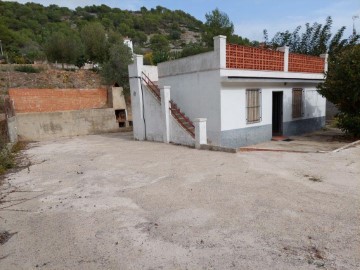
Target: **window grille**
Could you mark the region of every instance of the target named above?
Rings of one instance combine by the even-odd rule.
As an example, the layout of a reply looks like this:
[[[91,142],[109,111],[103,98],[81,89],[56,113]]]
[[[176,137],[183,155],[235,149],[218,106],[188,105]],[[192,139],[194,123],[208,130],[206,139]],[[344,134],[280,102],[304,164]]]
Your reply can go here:
[[[246,92],[246,99],[247,119],[247,123],[253,123],[260,122],[261,120],[261,90],[259,89],[247,89]]]

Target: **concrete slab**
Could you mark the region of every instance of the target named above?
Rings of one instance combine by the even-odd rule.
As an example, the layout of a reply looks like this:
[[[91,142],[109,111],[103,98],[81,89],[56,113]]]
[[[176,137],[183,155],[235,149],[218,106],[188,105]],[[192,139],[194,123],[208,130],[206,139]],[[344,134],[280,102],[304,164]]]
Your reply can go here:
[[[34,143],[23,153],[25,166],[23,170],[8,174],[0,190],[0,228],[1,234],[0,269],[254,269],[358,269],[360,265],[359,251],[360,177],[360,146],[333,153],[324,154],[261,152],[253,152],[232,154],[199,150],[160,143],[133,141],[128,133],[116,133],[105,135],[94,135]]]
[[[345,136],[341,130],[334,128],[327,127],[327,128],[314,132],[300,136],[292,136],[284,138],[288,140],[284,140],[278,139],[281,137],[276,137],[275,140],[246,147],[240,148],[240,151],[249,150],[267,150],[297,152],[309,152],[313,153],[322,152],[328,152],[342,147],[352,142],[352,140]]]

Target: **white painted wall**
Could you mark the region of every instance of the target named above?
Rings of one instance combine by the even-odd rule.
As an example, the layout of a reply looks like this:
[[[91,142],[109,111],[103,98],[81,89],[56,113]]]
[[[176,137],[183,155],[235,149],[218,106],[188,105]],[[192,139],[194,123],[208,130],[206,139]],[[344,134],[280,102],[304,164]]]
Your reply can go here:
[[[157,66],[143,65],[142,68],[142,72],[154,82],[157,82],[158,80],[158,70]]]
[[[144,107],[145,127],[145,131],[146,139],[152,141],[156,141],[163,142],[163,121],[162,110],[159,102],[152,93],[148,90],[146,86],[143,86],[143,97]]]
[[[326,98],[322,97],[315,89],[305,89],[305,98],[304,102],[305,112],[304,117],[306,118],[319,117],[323,116],[323,118],[326,114]]]
[[[239,86],[234,85],[228,86],[223,86],[221,93],[221,129],[222,131],[242,128],[253,127],[272,124],[272,92],[283,91],[283,122],[288,122],[290,121],[325,116],[326,108],[326,100],[313,88],[307,88],[306,83],[302,86],[297,83],[296,88],[304,88],[303,105],[304,114],[303,117],[294,119],[292,117],[292,91],[293,87],[282,87],[278,86],[276,87],[263,83],[260,85],[249,87],[239,84]],[[262,114],[262,122],[250,124],[246,123],[246,88],[260,88],[262,92],[261,108]]]
[[[219,68],[217,61],[216,63],[215,53],[212,51],[205,53],[196,55],[170,61],[161,63],[158,64],[159,78],[165,77],[182,74],[193,73],[200,71],[213,70]]]
[[[221,92],[221,129],[222,131],[242,128],[253,127],[271,124],[272,120],[272,93],[271,89],[261,89],[261,114],[262,118],[260,122],[248,124],[246,120],[246,88],[233,86],[234,87],[223,89]]]
[[[193,146],[195,145],[195,141],[187,131],[182,128],[174,117],[170,116],[170,142],[183,145],[189,146]]]
[[[171,76],[162,77],[159,69],[159,85],[171,85],[171,97],[179,106],[182,111],[192,120],[196,118],[207,118],[207,130],[209,139],[215,142],[218,139],[212,135],[220,131],[220,79],[218,70],[182,74]]]
[[[129,79],[131,99],[132,116],[133,126],[133,132],[135,140],[144,140],[145,138],[144,112],[143,111],[143,97],[141,87],[142,83],[141,79],[143,67],[143,56],[139,55],[134,55],[134,59],[133,63],[128,66],[129,75]]]

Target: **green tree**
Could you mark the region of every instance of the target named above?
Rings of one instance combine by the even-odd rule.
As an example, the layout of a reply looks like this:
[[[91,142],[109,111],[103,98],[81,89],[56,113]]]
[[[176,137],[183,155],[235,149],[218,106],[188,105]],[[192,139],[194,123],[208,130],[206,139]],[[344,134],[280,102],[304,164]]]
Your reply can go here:
[[[281,32],[277,32],[269,42],[268,34],[266,30],[264,30],[264,39],[267,46],[272,48],[281,47],[286,45],[289,46],[290,52],[312,55],[318,56],[319,55],[327,52],[331,55],[338,53],[344,48],[349,45],[355,44],[359,40],[360,36],[355,33],[347,39],[342,37],[346,27],[342,27],[333,35],[331,34],[332,22],[333,24],[332,17],[328,16],[324,25],[316,22],[313,24],[306,23],[304,32],[300,35],[301,26],[297,26],[293,32],[288,31]]]
[[[360,70],[360,44],[352,46],[349,46],[337,55],[330,58],[329,65],[329,70],[327,73],[325,82],[319,85],[318,88],[319,93],[325,97],[339,109],[339,127],[346,132],[360,138],[360,82],[359,78]]]
[[[70,64],[75,64],[79,56],[83,54],[83,46],[79,37],[75,32],[72,31],[67,33],[63,32],[56,32],[51,35],[48,40],[45,47],[46,57],[47,55],[48,60],[55,62],[55,61],[59,62],[63,64],[65,63]]]
[[[155,52],[169,52],[170,50],[169,42],[167,38],[163,35],[159,34],[155,34],[157,35],[152,36],[150,40],[150,48]]]
[[[112,85],[116,83],[123,87],[125,95],[129,95],[129,91],[130,89],[129,85],[128,70],[128,66],[132,61],[132,54],[130,48],[121,42],[112,46],[109,51],[109,57],[108,61],[104,63],[103,68],[102,66],[101,74],[105,83],[109,85]]]
[[[217,8],[211,12],[206,14],[205,16],[206,20],[205,25],[205,31],[203,35],[203,40],[209,47],[213,47],[213,37],[215,36],[222,35],[227,36],[227,39],[231,37],[234,31],[234,26],[232,22],[230,20],[227,14],[221,11]]]
[[[85,49],[85,54],[90,61],[94,62],[103,63],[107,59],[108,51],[108,44],[105,30],[103,25],[98,22],[92,22],[87,24],[82,28],[80,33]]]

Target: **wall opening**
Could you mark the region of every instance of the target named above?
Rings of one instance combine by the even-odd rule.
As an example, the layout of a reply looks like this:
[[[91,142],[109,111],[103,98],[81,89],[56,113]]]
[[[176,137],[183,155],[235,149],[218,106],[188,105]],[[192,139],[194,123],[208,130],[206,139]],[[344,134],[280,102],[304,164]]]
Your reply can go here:
[[[116,120],[117,121],[120,128],[122,127],[126,127],[126,113],[125,109],[118,109],[120,110],[115,110]]]
[[[273,102],[272,105],[272,130],[273,136],[282,136],[283,130],[283,92],[273,92],[272,95]]]

